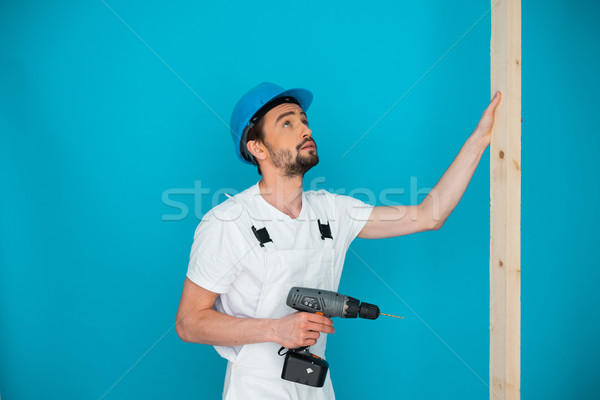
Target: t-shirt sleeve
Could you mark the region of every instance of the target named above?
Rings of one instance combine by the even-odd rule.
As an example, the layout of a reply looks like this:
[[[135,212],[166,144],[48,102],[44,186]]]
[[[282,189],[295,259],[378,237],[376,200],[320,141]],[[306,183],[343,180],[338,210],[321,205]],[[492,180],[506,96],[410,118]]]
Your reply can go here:
[[[362,201],[346,195],[333,194],[336,207],[336,212],[339,218],[340,232],[345,236],[347,245],[349,245],[358,235],[368,220],[374,207]]]
[[[196,229],[186,276],[194,283],[210,291],[223,294],[229,291],[232,283],[239,274],[241,270],[239,263],[241,253],[247,250],[245,244],[246,242],[233,220],[217,218],[211,210],[203,218]]]

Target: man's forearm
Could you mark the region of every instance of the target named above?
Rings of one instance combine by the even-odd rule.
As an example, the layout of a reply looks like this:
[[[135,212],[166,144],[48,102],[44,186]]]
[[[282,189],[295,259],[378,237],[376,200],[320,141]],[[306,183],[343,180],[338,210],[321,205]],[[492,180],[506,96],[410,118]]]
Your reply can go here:
[[[421,212],[432,218],[434,229],[440,228],[457,205],[464,193],[478,165],[482,155],[489,143],[488,139],[475,130],[465,143],[449,167],[438,182],[426,197],[420,205]]]
[[[224,314],[212,309],[206,309],[183,317],[176,323],[178,335],[185,341],[213,345],[232,346],[273,341],[273,334],[272,324],[273,320],[265,319],[239,318]]]

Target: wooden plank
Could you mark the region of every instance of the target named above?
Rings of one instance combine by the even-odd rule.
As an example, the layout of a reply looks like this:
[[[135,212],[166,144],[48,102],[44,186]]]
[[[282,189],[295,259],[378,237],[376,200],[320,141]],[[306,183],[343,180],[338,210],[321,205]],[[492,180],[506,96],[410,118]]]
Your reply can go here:
[[[493,96],[498,89],[502,92],[502,99],[496,111],[490,149],[491,171],[491,211],[490,264],[490,399],[512,400],[520,398],[520,225],[521,171],[521,0],[492,0],[491,73],[491,92]]]

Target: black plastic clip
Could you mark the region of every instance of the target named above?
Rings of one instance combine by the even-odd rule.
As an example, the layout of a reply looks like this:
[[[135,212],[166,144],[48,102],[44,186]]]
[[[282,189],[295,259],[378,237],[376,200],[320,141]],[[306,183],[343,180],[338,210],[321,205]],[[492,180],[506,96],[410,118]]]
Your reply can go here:
[[[264,227],[260,229],[257,230],[254,226],[252,226],[252,230],[255,236],[258,240],[260,242],[260,246],[264,248],[264,244],[268,242],[272,242],[272,241],[266,228]]]
[[[329,222],[326,224],[321,224],[320,220],[318,220],[319,229],[321,234],[321,239],[324,240],[327,238],[333,239],[331,233],[330,225]]]

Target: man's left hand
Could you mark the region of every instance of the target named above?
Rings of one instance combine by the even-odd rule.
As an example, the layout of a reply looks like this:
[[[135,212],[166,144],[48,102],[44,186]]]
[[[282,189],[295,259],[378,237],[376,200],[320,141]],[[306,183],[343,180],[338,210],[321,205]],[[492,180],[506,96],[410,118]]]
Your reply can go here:
[[[484,141],[485,148],[490,144],[491,131],[494,121],[494,112],[499,103],[501,99],[501,94],[498,90],[486,109],[483,113],[481,118],[473,134]]]

